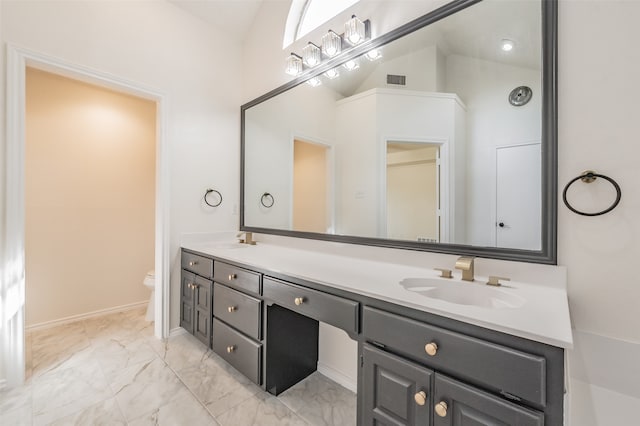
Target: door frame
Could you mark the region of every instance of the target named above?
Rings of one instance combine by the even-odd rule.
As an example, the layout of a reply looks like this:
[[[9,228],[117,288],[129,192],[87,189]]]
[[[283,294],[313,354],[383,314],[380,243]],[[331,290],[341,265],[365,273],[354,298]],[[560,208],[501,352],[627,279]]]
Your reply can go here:
[[[450,153],[451,149],[449,139],[399,136],[391,136],[387,135],[380,138],[379,153],[378,210],[378,236],[384,239],[387,235],[387,160],[387,146],[389,142],[398,142],[439,146],[439,169],[438,178],[440,202],[439,201],[440,220],[439,241],[450,242],[450,236],[454,235],[455,215],[454,195],[452,186],[453,182],[451,178],[455,172],[454,167],[450,160]]]
[[[297,132],[293,132],[290,137],[290,145],[289,149],[291,162],[290,160],[289,180],[290,184],[289,192],[290,196],[289,203],[289,229],[293,229],[294,202],[293,197],[294,172],[295,160],[295,141],[298,140],[305,143],[321,146],[326,149],[326,171],[328,179],[326,200],[327,204],[327,212],[328,228],[327,232],[331,233],[335,232],[335,150],[333,145],[329,142],[316,137],[309,137]]]
[[[155,189],[155,307],[155,314],[154,335],[160,339],[169,336],[169,285],[170,281],[169,258],[169,154],[166,128],[168,121],[167,97],[159,91],[108,73],[7,43],[6,127],[6,182],[5,203],[6,207],[4,253],[3,259],[4,269],[0,289],[5,304],[14,303],[15,309],[9,316],[1,318],[0,330],[4,350],[2,359],[7,385],[17,386],[23,383],[25,378],[25,314],[24,310],[25,296],[25,178],[26,68],[31,67],[156,102],[156,166]]]

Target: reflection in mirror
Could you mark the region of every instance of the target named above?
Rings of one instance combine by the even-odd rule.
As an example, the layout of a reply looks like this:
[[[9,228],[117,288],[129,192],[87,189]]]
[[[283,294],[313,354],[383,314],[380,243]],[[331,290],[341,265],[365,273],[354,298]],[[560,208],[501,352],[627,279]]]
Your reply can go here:
[[[542,154],[546,148],[542,135],[542,10],[540,0],[505,1],[484,0],[380,47],[373,53],[355,58],[350,67],[341,65],[315,79],[313,84],[301,84],[244,109],[244,218],[244,227],[430,243],[540,250],[542,242]],[[260,205],[260,196],[267,191],[279,201],[269,210]]]

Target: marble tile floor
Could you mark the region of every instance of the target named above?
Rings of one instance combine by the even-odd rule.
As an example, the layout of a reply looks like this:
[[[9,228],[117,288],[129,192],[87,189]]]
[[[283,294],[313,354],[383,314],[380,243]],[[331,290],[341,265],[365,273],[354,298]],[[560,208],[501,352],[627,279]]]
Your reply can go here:
[[[316,372],[277,397],[268,394],[236,371],[204,345],[189,334],[182,334],[163,341],[153,338],[153,325],[144,320],[145,310],[139,309],[89,319],[52,328],[26,333],[27,381],[23,387],[0,391],[0,426],[32,425],[190,425],[248,426],[253,425],[316,425],[347,426],[356,424],[356,395]]]

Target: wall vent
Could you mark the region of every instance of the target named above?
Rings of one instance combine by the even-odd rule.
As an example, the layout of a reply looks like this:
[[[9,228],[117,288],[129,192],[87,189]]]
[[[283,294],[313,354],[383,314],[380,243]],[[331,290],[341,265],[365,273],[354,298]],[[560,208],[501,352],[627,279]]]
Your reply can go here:
[[[387,77],[387,84],[394,85],[402,85],[402,86],[406,85],[406,76],[402,75],[394,75],[388,74]]]

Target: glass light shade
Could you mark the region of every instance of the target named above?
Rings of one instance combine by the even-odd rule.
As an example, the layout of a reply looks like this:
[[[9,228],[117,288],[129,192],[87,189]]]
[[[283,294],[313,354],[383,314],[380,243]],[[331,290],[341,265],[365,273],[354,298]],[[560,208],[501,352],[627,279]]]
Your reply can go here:
[[[345,25],[345,29],[344,36],[346,40],[352,45],[357,45],[365,40],[365,24],[354,15]]]
[[[348,71],[352,71],[360,67],[356,59],[352,59],[354,60],[350,60],[343,64],[343,65]]]
[[[322,37],[322,41],[321,43],[322,47],[322,51],[326,56],[331,57],[335,56],[341,52],[342,48],[342,41],[341,36],[330,30],[329,30],[327,34]]]
[[[365,56],[366,58],[371,61],[374,61],[381,58],[382,56],[379,50],[377,49],[373,49],[369,51],[365,54]]]
[[[295,76],[301,73],[303,67],[302,58],[296,54],[292,53],[286,60],[285,72],[290,75]]]
[[[317,77],[315,77],[308,80],[307,83],[313,87],[316,87],[322,84],[321,80]]]
[[[321,52],[320,48],[313,43],[309,42],[302,50],[302,54],[303,62],[309,67],[313,67],[317,65],[321,62]]]
[[[324,73],[325,76],[330,79],[334,79],[338,77],[339,77],[339,73],[336,67],[335,69],[331,69]]]

